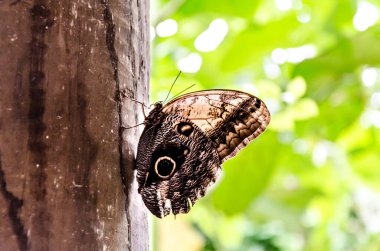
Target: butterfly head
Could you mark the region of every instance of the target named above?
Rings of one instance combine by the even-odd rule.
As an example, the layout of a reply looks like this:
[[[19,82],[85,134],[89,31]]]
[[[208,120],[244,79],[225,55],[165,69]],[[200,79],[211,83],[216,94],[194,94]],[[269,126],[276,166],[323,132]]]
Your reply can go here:
[[[145,118],[144,123],[146,125],[151,125],[157,123],[161,120],[163,116],[162,112],[163,104],[162,102],[155,102],[157,103],[153,104],[153,108],[149,113],[147,117]]]

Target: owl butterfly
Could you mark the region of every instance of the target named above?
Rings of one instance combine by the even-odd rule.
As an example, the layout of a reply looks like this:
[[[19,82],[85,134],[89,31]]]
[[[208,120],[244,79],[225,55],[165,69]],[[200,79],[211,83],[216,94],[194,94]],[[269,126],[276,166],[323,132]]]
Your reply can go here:
[[[186,94],[175,99],[164,105],[159,102],[155,104],[153,109],[145,119],[145,127],[142,133],[138,146],[136,162],[138,189],[147,208],[157,217],[164,217],[171,213],[175,215],[181,213],[187,213],[197,200],[204,196],[207,190],[216,180],[221,170],[221,164],[226,160],[232,157],[252,140],[264,132],[270,120],[270,114],[266,106],[259,98],[243,92],[231,90],[208,90]]]

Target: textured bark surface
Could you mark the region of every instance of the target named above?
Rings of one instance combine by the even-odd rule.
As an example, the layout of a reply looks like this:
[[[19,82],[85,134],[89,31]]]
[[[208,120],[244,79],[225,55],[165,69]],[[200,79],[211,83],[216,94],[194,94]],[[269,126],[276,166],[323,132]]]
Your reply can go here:
[[[0,250],[148,250],[148,236],[146,212],[136,188],[133,173],[134,158],[139,134],[138,128],[125,130],[122,128],[138,124],[143,118],[140,106],[127,97],[142,101],[147,101],[149,67],[148,0],[93,0],[7,1],[0,1],[0,70]]]

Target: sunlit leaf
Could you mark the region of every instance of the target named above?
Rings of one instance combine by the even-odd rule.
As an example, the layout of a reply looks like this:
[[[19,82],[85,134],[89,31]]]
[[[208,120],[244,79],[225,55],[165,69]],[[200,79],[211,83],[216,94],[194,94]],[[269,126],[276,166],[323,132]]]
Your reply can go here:
[[[223,165],[223,170],[224,174],[222,179],[215,190],[212,195],[212,200],[215,207],[229,215],[236,214],[243,211],[251,204],[255,197],[259,195],[265,188],[273,174],[276,164],[275,166],[276,159],[270,156],[276,155],[280,148],[280,147],[275,140],[275,134],[267,132],[265,135],[266,140],[262,137],[253,142],[247,147],[239,153],[239,156],[228,161]]]
[[[313,99],[307,98],[303,98],[297,102],[288,109],[290,109],[291,117],[295,120],[304,120],[315,117],[318,115],[319,111],[318,107],[316,103]]]
[[[297,99],[301,97],[305,94],[306,90],[306,84],[305,80],[301,77],[297,77],[290,82],[287,87],[287,91],[293,95],[295,99]]]
[[[256,63],[257,61],[261,60],[264,55],[279,46],[286,47],[292,45],[289,35],[301,24],[291,15],[284,18],[262,26],[252,24],[249,27],[234,38],[232,46],[227,50],[223,61],[221,61],[221,70],[226,71],[232,71],[245,66],[248,64]]]
[[[277,114],[273,116],[272,117],[271,121],[270,126],[271,129],[277,131],[289,131],[294,129],[294,120],[292,115],[288,112],[282,112],[284,113]]]

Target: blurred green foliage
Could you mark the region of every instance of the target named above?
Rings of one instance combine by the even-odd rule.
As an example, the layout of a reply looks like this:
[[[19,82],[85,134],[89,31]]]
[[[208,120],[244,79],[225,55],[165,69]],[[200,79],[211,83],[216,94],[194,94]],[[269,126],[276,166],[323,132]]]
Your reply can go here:
[[[164,99],[178,71],[178,62],[194,52],[203,60],[198,71],[182,74],[175,86],[174,95],[193,84],[197,85],[190,91],[216,88],[235,89],[249,92],[258,96],[266,102],[272,114],[272,120],[266,132],[238,154],[223,165],[223,174],[213,190],[193,207],[187,218],[204,240],[204,250],[300,250],[319,251],[323,250],[342,251],[380,250],[380,46],[379,1],[333,0],[242,0],[238,1],[218,0],[156,0],[151,3],[153,31],[162,22],[168,19],[175,19],[179,30],[172,35],[163,37],[152,34],[151,102]],[[214,50],[202,53],[193,43],[204,32],[215,19],[224,20],[228,27],[228,33]]]

